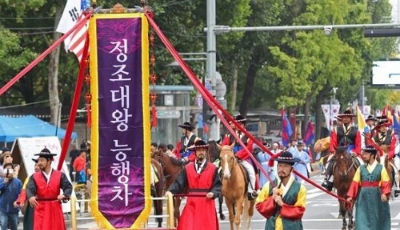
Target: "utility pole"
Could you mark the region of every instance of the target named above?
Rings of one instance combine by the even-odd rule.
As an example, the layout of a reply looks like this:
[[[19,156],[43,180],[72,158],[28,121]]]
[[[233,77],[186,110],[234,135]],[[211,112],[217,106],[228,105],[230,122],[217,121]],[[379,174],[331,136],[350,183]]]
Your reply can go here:
[[[207,0],[207,28],[211,28],[207,32],[207,67],[206,69],[207,73],[206,84],[209,83],[210,85],[210,92],[214,97],[216,93],[216,35],[214,30],[216,22],[216,0]],[[214,140],[219,140],[220,136],[219,119],[216,118],[216,122],[210,122],[209,137]]]

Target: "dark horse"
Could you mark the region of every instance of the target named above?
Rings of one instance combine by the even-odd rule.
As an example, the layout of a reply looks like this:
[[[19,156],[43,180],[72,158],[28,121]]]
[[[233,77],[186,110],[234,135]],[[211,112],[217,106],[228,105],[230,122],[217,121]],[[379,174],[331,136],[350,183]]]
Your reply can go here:
[[[158,182],[154,184],[154,187],[152,187],[151,195],[154,197],[159,198],[163,197],[165,192],[165,180],[163,170],[161,165],[157,160],[153,159],[151,159],[151,167],[154,167],[156,176],[158,180]],[[162,215],[163,211],[163,201],[158,199],[153,201],[155,215]],[[156,217],[156,220],[158,224],[158,227],[161,228],[162,226],[162,218],[160,217]]]
[[[165,184],[164,188],[166,191],[175,180],[183,168],[183,166],[180,160],[174,158],[169,156],[165,153],[164,153],[159,150],[158,150],[153,153],[153,157],[158,160],[159,163],[161,164],[163,173],[165,178]],[[179,208],[180,207],[181,199],[179,198],[174,198],[174,208],[175,226],[177,226],[177,223],[180,215]]]
[[[337,191],[337,195],[342,198],[345,199],[349,188],[354,176],[356,170],[358,165],[352,157],[347,153],[346,148],[339,147],[335,154],[336,162],[333,167],[333,171],[334,179],[333,184]],[[353,218],[353,204],[347,206],[345,201],[339,200],[340,209],[339,210],[343,221],[342,230],[349,229],[353,229],[354,225]],[[346,214],[349,219],[349,223],[347,225]]]

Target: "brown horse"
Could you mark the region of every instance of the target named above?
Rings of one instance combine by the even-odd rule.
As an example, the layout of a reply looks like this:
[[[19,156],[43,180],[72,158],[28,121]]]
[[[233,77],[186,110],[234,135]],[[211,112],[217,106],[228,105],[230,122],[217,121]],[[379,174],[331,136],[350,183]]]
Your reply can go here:
[[[229,212],[230,229],[234,230],[234,222],[236,226],[236,230],[240,230],[241,220],[241,216],[243,212],[243,222],[245,222],[245,228],[250,230],[252,216],[253,216],[255,200],[248,201],[247,196],[247,181],[244,169],[235,157],[235,156],[232,150],[233,146],[222,146],[220,154],[221,165],[223,172],[222,189],[222,193],[225,198],[225,202],[228,208]]]
[[[383,153],[383,155],[379,157],[377,157],[378,162],[381,162],[383,159],[383,163],[382,164],[385,168],[389,176],[390,182],[392,188],[395,184],[395,172],[393,159],[389,160],[388,155],[388,147],[389,146],[385,145],[380,146],[380,147]]]
[[[154,189],[152,189],[151,194],[153,197],[160,198],[164,196],[165,192],[165,180],[163,170],[161,165],[157,160],[153,159],[151,159],[151,164],[153,165],[151,166],[155,168],[156,175],[158,179],[158,182],[154,184]],[[154,200],[153,202],[155,215],[162,215],[163,213],[163,204],[162,200]],[[161,228],[162,226],[162,218],[160,217],[156,217],[156,220],[158,224],[158,227]]]
[[[172,157],[171,157],[164,153],[158,150],[157,150],[153,153],[153,157],[158,160],[159,163],[161,164],[163,173],[165,178],[165,189],[166,191],[175,180],[183,168],[181,161]],[[180,208],[181,199],[179,198],[174,198],[174,209],[175,225],[176,227],[180,216],[179,206]]]
[[[339,147],[335,154],[336,162],[333,167],[333,171],[334,179],[333,183],[337,191],[337,195],[342,198],[345,199],[349,188],[354,176],[357,166],[356,162],[354,164],[354,159],[347,153],[346,148]],[[340,209],[339,210],[343,220],[342,225],[342,230],[349,229],[353,229],[354,225],[353,218],[353,205],[348,206],[345,201],[339,200]],[[349,219],[349,223],[347,225],[346,213]]]
[[[208,141],[209,148],[208,149],[208,159],[209,161],[214,163],[220,172],[221,167],[220,166],[220,150],[218,145],[216,141],[212,140],[210,141]],[[223,197],[221,193],[218,197],[219,209],[219,218],[222,220],[226,219],[222,209]],[[221,171],[220,173],[219,171],[220,177],[222,177]]]

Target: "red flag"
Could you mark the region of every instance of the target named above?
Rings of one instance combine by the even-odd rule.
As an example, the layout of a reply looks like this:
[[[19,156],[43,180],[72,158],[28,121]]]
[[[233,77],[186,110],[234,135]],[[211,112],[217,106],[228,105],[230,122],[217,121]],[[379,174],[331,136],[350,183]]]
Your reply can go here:
[[[290,138],[292,135],[293,131],[290,123],[283,109],[281,110],[282,120],[282,143],[284,147],[288,146],[290,142]]]
[[[314,139],[314,126],[312,122],[310,120],[309,123],[308,123],[306,131],[303,140],[304,138],[304,142],[307,146],[312,144],[312,143]]]

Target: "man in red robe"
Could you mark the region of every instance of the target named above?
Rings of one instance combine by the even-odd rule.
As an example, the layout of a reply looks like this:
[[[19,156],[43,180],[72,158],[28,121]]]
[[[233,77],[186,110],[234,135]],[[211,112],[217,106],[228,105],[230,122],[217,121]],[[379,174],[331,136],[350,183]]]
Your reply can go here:
[[[28,183],[26,191],[29,202],[34,209],[34,217],[33,230],[51,230],[55,229],[60,230],[65,230],[66,228],[64,217],[62,210],[61,203],[62,202],[69,198],[72,192],[72,186],[65,174],[60,171],[52,169],[51,165],[54,157],[56,154],[51,153],[46,147],[40,153],[34,155],[39,156],[38,161],[38,165],[41,171],[34,173]],[[63,194],[59,193],[62,188]]]
[[[212,162],[208,162],[206,157],[207,155],[208,145],[202,140],[196,141],[194,146],[196,158],[194,162],[188,163],[168,190],[173,194],[182,193],[187,187],[188,195],[187,201],[179,220],[177,230],[202,230],[207,229],[218,230],[219,226],[214,199],[220,195],[221,191],[221,183],[216,166]],[[200,213],[202,218],[198,218]]]

